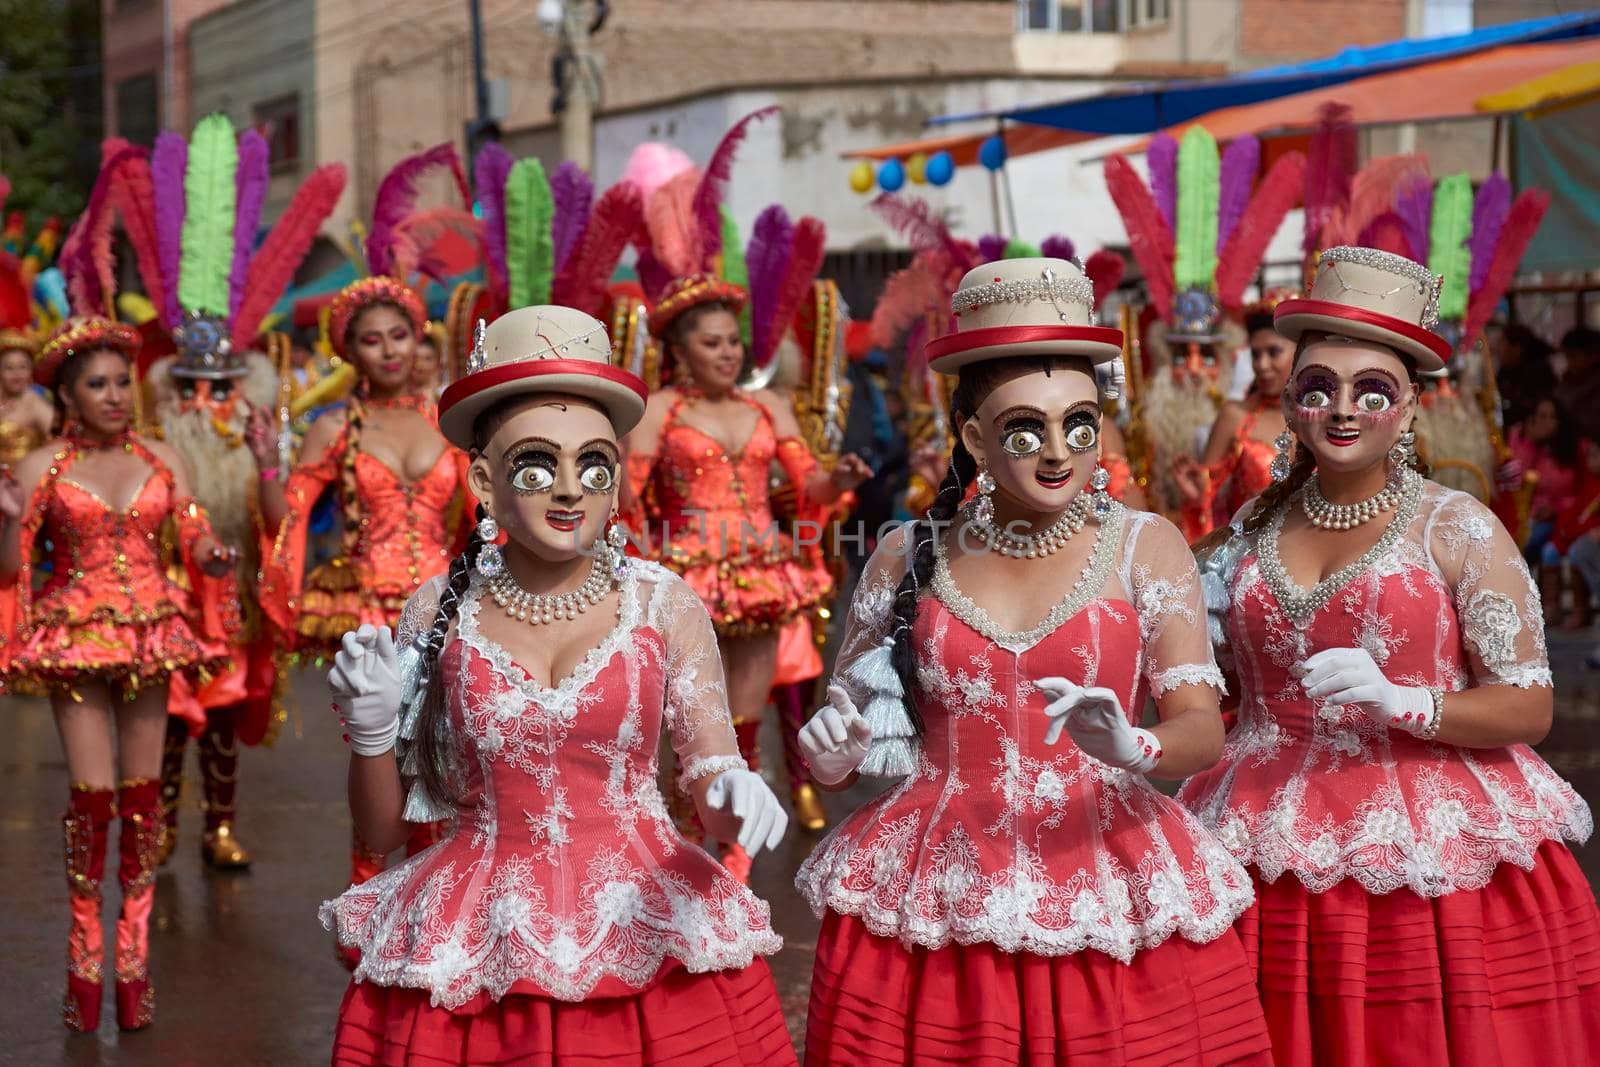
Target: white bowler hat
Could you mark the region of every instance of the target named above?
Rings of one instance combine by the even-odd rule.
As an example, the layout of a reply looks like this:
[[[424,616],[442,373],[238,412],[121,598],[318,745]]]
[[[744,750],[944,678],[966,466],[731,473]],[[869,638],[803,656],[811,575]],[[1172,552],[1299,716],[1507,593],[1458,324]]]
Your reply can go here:
[[[952,298],[951,308],[957,324],[957,331],[928,343],[926,350],[933,370],[952,374],[968,363],[1007,357],[1050,355],[1081,356],[1096,364],[1111,362],[1121,356],[1122,334],[1118,329],[1093,325],[1093,285],[1075,262],[1051,258],[1020,258],[989,262],[966,273]]]
[[[594,401],[605,409],[619,437],[631,430],[643,416],[647,389],[641,378],[612,364],[612,350],[603,324],[582,311],[563,306],[541,305],[512,310],[486,326],[480,319],[465,375],[445,388],[438,407],[441,433],[455,446],[469,450],[473,444],[473,426],[478,416],[495,404],[510,397],[540,393],[572,394]]]
[[[1295,342],[1307,331],[1317,331],[1383,344],[1412,357],[1423,374],[1443,370],[1452,350],[1449,342],[1432,331],[1438,320],[1440,279],[1421,264],[1402,256],[1372,248],[1340,246],[1322,252],[1316,279],[1307,298],[1283,300],[1274,311],[1276,331]]]

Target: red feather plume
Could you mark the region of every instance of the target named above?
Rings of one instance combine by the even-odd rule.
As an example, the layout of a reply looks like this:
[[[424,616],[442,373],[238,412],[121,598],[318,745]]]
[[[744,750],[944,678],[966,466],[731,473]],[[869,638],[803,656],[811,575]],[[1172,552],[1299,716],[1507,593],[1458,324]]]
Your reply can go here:
[[[784,278],[773,301],[766,351],[753,353],[754,364],[764,367],[770,362],[783,338],[787,334],[803,301],[810,292],[822,264],[825,253],[826,233],[824,223],[813,217],[805,216],[796,223],[792,247]]]
[[[871,334],[874,347],[888,349],[907,336],[915,324],[923,322],[929,314],[948,315],[949,293],[935,274],[922,263],[914,264],[890,275],[876,303],[871,321]]]
[[[1359,162],[1358,132],[1350,119],[1351,110],[1346,104],[1326,103],[1319,111],[1319,126],[1310,143],[1304,187],[1305,223],[1302,252],[1309,257],[1317,251],[1319,241],[1333,211],[1350,202],[1352,184]]]
[[[1351,183],[1348,202],[1334,207],[1323,230],[1318,249],[1359,244],[1362,234],[1375,219],[1392,209],[1398,191],[1410,183],[1428,178],[1429,171],[1426,157],[1413,154],[1385,157],[1372,160],[1358,172]]]
[[[936,273],[960,275],[978,265],[979,260],[974,247],[955,238],[944,221],[926,201],[914,198],[904,199],[889,193],[882,193],[869,205],[890,227],[903,236],[914,251],[939,257],[929,264]]]
[[[1462,348],[1469,347],[1487,323],[1515,276],[1518,267],[1550,204],[1550,194],[1543,190],[1527,190],[1518,196],[1512,205],[1497,242],[1486,277],[1479,291],[1471,300],[1463,323]]]
[[[1258,187],[1237,227],[1219,256],[1214,280],[1218,302],[1227,309],[1239,310],[1246,287],[1254,276],[1268,247],[1286,215],[1299,201],[1306,174],[1307,158],[1299,152],[1290,152],[1279,158]]]
[[[472,201],[460,159],[454,144],[444,143],[401,160],[382,179],[375,198],[372,214],[372,224],[366,244],[369,269],[373,275],[389,274],[392,269],[392,243],[395,228],[415,211],[420,183],[429,172],[441,167],[449,168],[464,207],[470,210]]]
[[[694,269],[709,270],[712,258],[721,252],[722,241],[720,208],[726,182],[731,178],[734,158],[752,123],[776,114],[782,109],[775,104],[752,112],[741,119],[724,135],[708,163],[693,194],[692,203],[692,216],[699,231],[702,260]]]
[[[244,295],[233,321],[233,337],[237,345],[244,346],[253,342],[265,317],[281,297],[306,255],[322,224],[334,209],[345,185],[346,173],[342,164],[330,164],[318,168],[301,186],[251,261]]]
[[[148,157],[144,150],[133,150],[121,158],[121,162],[112,173],[112,184],[108,193],[112,203],[121,217],[124,229],[135,252],[138,271],[148,299],[158,308],[163,306],[165,291],[160,267],[155,219],[154,192]]]
[[[130,155],[139,151],[124,144],[122,148],[110,147],[93,188],[88,205],[65,239],[59,261],[74,313],[114,315],[115,269],[112,240],[115,214],[110,195],[113,177]]]
[[[1362,230],[1358,243],[1363,246],[1377,249],[1410,258],[1416,258],[1409,245],[1403,220],[1394,211],[1385,211],[1375,218]]]
[[[443,284],[447,281],[448,267],[434,255],[435,246],[448,235],[455,235],[480,248],[480,257],[487,261],[487,255],[482,255],[483,225],[470,211],[458,207],[444,206],[416,213],[395,228],[392,246],[393,266],[396,277],[409,280],[416,272]]]
[[[694,214],[693,203],[699,184],[699,172],[690,169],[670,179],[655,192],[644,207],[644,217],[649,236],[650,247],[656,260],[674,277],[684,277],[707,269],[708,257],[705,250],[703,235]]]
[[[1126,265],[1122,256],[1109,249],[1103,248],[1090,255],[1084,266],[1084,271],[1091,281],[1094,294],[1093,303],[1096,310],[1102,305],[1106,297],[1120,285],[1125,273]]]
[[[630,182],[619,182],[604,193],[595,205],[577,247],[554,279],[551,299],[553,303],[573,307],[597,316],[602,315],[605,294],[618,261],[625,250],[639,235],[644,223],[644,212],[641,194],[637,186]]]
[[[1108,190],[1127,230],[1131,251],[1143,274],[1153,305],[1162,319],[1169,317],[1173,293],[1174,237],[1150,191],[1131,164],[1122,155],[1112,155],[1105,160],[1104,169]],[[1231,240],[1238,241],[1238,232],[1248,225],[1250,218],[1248,209]]]

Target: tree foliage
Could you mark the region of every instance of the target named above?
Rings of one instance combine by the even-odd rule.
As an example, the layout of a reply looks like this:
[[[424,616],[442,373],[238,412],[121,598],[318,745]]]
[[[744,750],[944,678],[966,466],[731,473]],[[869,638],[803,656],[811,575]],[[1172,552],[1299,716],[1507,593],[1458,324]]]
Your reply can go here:
[[[97,168],[101,129],[99,3],[95,0],[0,0],[0,170],[13,186],[5,210],[24,210],[33,229],[53,214],[68,222],[83,208]]]

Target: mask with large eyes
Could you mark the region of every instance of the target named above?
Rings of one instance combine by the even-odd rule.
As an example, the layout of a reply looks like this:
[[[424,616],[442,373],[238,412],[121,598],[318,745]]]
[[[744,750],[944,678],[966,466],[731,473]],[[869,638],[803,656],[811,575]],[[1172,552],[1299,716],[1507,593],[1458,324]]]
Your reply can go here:
[[[1098,425],[1093,417],[1085,413],[1079,413],[1069,417],[1066,429],[1065,438],[1068,448],[1073,452],[1079,454],[1090,452],[1096,449],[1099,439]]]
[[[557,462],[554,454],[541,448],[532,448],[515,454],[508,462],[508,482],[518,493],[531,494],[548,492],[554,487]]]
[[[1375,377],[1367,377],[1357,381],[1354,386],[1355,408],[1358,414],[1370,416],[1382,415],[1392,409],[1398,400],[1394,386],[1386,379]]]
[[[1322,411],[1332,406],[1337,390],[1337,385],[1329,376],[1314,373],[1304,375],[1296,381],[1293,391],[1294,402],[1297,406],[1312,411]]]
[[[1023,458],[1037,454],[1043,446],[1043,425],[1036,420],[1028,419],[1020,419],[1009,422],[1004,428],[1001,439],[1001,447],[1007,454],[1019,458]]]

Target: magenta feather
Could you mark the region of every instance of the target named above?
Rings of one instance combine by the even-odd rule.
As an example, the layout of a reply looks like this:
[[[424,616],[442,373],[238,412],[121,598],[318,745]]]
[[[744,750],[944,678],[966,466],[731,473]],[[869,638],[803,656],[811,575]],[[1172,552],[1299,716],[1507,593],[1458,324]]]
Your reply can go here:
[[[1169,229],[1174,228],[1176,216],[1178,140],[1164,132],[1152,136],[1146,151],[1150,190],[1160,212]]]
[[[765,352],[771,331],[777,326],[770,317],[787,271],[795,237],[794,226],[782,205],[774,204],[762,211],[755,221],[746,256],[751,316],[752,351]]]
[[[383,178],[377,191],[372,214],[372,224],[366,244],[369,270],[374,275],[388,274],[392,268],[392,245],[395,227],[415,211],[421,182],[430,172],[442,167],[449,167],[459,184],[464,184],[459,157],[453,143],[444,143],[401,160]]]
[[[507,180],[514,161],[511,155],[499,144],[490,142],[481,149],[475,162],[475,175],[478,201],[482,209],[483,235],[491,290],[504,295],[508,285],[507,244],[505,205]]]
[[[1260,142],[1252,134],[1234,138],[1223,151],[1220,164],[1217,251],[1225,248],[1231,235],[1246,211],[1260,163]]]
[[[1478,293],[1488,276],[1495,249],[1510,209],[1511,199],[1510,184],[1504,176],[1497,172],[1491,174],[1480,187],[1475,198],[1471,233],[1469,238],[1470,266],[1469,292]]]
[[[659,261],[651,250],[646,249],[639,251],[636,259],[635,268],[641,287],[652,302],[659,299],[671,285],[674,279],[673,272]]]
[[[1071,261],[1075,259],[1075,245],[1068,236],[1058,234],[1046,237],[1040,247],[1041,255],[1047,258],[1053,258]]]
[[[772,361],[783,338],[788,332],[803,301],[811,291],[825,255],[826,231],[822,221],[806,215],[795,224],[792,244],[784,274],[767,315],[768,322],[764,345],[752,345],[752,359],[756,366],[764,367]]]
[[[1510,206],[1499,237],[1492,252],[1484,281],[1480,289],[1472,295],[1463,325],[1461,349],[1469,348],[1492,316],[1515,277],[1523,256],[1539,227],[1551,201],[1549,193],[1543,190],[1531,189],[1523,191]]]
[[[552,288],[552,303],[576,308],[597,316],[604,314],[605,296],[620,257],[628,245],[636,240],[644,225],[644,207],[638,187],[628,182],[619,182],[601,195],[590,214],[589,222],[576,249],[556,276]],[[642,252],[637,272],[648,294],[650,290]]]
[[[154,188],[157,246],[163,282],[163,305],[158,308],[164,323],[170,330],[181,321],[182,313],[178,298],[178,283],[181,255],[181,238],[186,205],[185,182],[188,144],[182,136],[164,130],[156,138],[151,164],[152,183]]]
[[[1352,184],[1359,162],[1358,133],[1350,118],[1351,108],[1339,103],[1328,103],[1319,110],[1319,126],[1311,141],[1308,152],[1304,195],[1305,221],[1303,252],[1309,257],[1318,251],[1325,226],[1334,211],[1349,202]]]
[[[1357,243],[1361,246],[1372,248],[1408,257],[1412,254],[1405,236],[1405,225],[1394,211],[1387,211],[1378,215],[1362,230]]]
[[[1425,263],[1428,257],[1431,223],[1433,188],[1431,181],[1424,176],[1403,187],[1397,195],[1393,211],[1399,219],[1408,250],[1408,256],[1415,261]]]
[[[938,275],[962,274],[983,261],[974,245],[955,238],[944,221],[926,201],[917,198],[903,199],[889,193],[882,193],[868,205],[894,229],[905,237],[912,250],[937,257],[937,261],[930,265]]]
[[[267,142],[257,129],[246,130],[239,140],[236,176],[236,212],[234,232],[233,258],[230,273],[230,316],[237,312],[243,297],[249,266],[254,250],[269,179],[269,152]]]
[[[134,149],[122,148],[104,162],[91,193],[86,209],[67,234],[59,262],[66,282],[72,310],[77,314],[107,314],[112,304],[114,279],[111,238],[114,218],[110,196],[117,172]]]
[[[991,233],[978,238],[978,251],[980,259],[984,262],[991,262],[1003,259],[1008,240],[1002,235]]]
[[[562,163],[549,179],[555,210],[552,226],[555,268],[559,270],[577,246],[588,221],[594,198],[594,185],[591,177],[580,165],[570,160]]]
[[[720,211],[726,183],[731,177],[734,158],[752,123],[778,113],[781,108],[773,105],[752,112],[738,121],[724,136],[707,164],[693,197],[692,211],[701,235],[701,247],[706,261],[701,266],[708,269],[710,263],[721,251],[721,216]]]
[[[155,221],[154,195],[147,152],[139,149],[126,155],[115,170],[109,196],[121,219],[126,235],[135,252],[136,265],[147,297],[156,309],[165,306],[164,283],[160,267]]]

